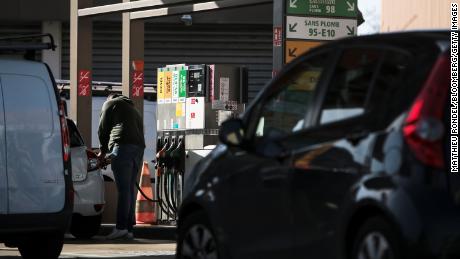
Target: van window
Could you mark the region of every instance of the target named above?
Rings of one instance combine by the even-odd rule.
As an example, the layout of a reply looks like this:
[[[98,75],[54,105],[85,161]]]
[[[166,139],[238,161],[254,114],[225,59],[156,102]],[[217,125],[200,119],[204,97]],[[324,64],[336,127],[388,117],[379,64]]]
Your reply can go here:
[[[261,113],[259,117],[256,132],[256,136],[280,136],[303,129],[307,111],[313,101],[318,82],[326,65],[328,54],[326,53],[311,58],[298,65],[295,69],[284,76],[277,84],[281,84],[280,91],[266,99],[261,109]]]
[[[319,123],[324,124],[341,120],[357,116],[364,113],[368,93],[382,54],[378,49],[346,49],[343,53],[334,72],[324,99],[320,116]]]

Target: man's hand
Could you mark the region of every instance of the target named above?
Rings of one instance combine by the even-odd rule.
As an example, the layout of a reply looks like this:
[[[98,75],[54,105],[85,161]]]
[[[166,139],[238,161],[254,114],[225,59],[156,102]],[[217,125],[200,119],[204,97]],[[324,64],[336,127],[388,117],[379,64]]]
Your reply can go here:
[[[107,152],[100,151],[97,155],[98,159],[101,159],[99,160],[104,159],[105,159],[106,153]]]
[[[107,161],[106,157],[106,153],[102,151],[100,151],[97,155],[98,163],[101,168],[103,168],[107,166],[109,163],[110,165],[110,161]]]

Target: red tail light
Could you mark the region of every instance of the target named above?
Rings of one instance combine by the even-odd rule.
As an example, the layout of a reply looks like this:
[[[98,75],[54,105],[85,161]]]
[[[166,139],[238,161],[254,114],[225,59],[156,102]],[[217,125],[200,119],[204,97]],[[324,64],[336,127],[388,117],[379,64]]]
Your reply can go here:
[[[436,62],[431,72],[420,93],[413,104],[405,121],[405,125],[403,129],[404,137],[407,142],[409,147],[416,157],[422,162],[427,165],[439,168],[444,168],[444,162],[442,138],[445,130],[443,123],[443,114],[446,98],[448,94],[450,78],[449,71],[449,59],[447,55],[443,55]]]
[[[66,119],[65,116],[65,110],[63,101],[61,101],[59,105],[59,115],[60,119],[61,131],[63,150],[63,158],[65,162],[69,161],[70,155],[70,141],[69,132]]]

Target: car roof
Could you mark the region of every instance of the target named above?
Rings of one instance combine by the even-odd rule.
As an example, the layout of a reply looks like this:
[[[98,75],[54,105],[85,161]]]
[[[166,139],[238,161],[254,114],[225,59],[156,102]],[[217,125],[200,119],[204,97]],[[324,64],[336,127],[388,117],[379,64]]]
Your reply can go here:
[[[394,32],[387,33],[375,34],[353,37],[349,37],[330,42],[315,49],[319,50],[327,48],[332,48],[341,46],[366,45],[387,45],[404,48],[408,50],[417,48],[425,44],[432,45],[441,42],[449,41],[450,37],[450,31],[446,30],[422,30],[418,31]],[[301,56],[309,55],[308,52]]]

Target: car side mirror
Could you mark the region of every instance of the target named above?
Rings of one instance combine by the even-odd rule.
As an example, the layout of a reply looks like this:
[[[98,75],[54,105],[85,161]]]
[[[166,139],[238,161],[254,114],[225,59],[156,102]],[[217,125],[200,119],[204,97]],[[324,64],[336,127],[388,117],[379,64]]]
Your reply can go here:
[[[227,145],[231,146],[235,146],[237,147],[242,145],[244,138],[244,126],[242,120],[238,118],[232,118],[222,123],[219,132],[219,138],[221,142]]]

